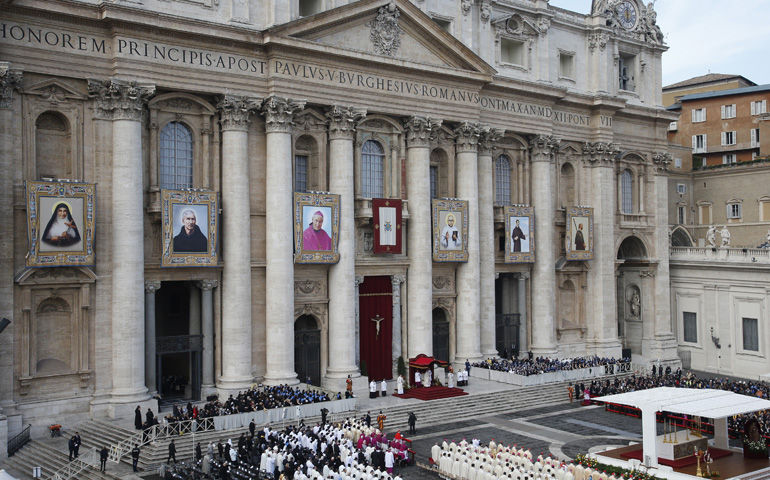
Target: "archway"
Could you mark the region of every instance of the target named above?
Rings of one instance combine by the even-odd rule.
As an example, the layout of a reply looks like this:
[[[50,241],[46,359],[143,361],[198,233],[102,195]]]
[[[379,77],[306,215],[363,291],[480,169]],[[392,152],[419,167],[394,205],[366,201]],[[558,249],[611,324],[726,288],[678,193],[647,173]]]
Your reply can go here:
[[[303,315],[296,320],[294,326],[294,363],[295,371],[301,382],[305,382],[313,385],[320,385],[321,377],[321,331],[315,318],[310,315]]]
[[[448,362],[450,353],[449,330],[450,332],[449,321],[445,311],[441,308],[435,308],[432,313],[432,325],[433,347],[433,357],[436,359]]]
[[[649,273],[651,267],[646,246],[642,240],[635,236],[629,236],[623,240],[617,251],[617,259],[622,261],[619,266],[616,289],[618,332],[622,339],[624,348],[623,356],[634,354],[643,355],[643,343],[653,335],[654,325],[654,295]]]
[[[196,301],[189,283],[180,281],[164,281],[156,294],[156,343],[155,347],[156,361],[156,381],[157,389],[164,401],[187,399],[199,400],[201,383],[201,359],[203,338],[200,332],[200,309],[191,308],[191,303]]]
[[[692,247],[693,243],[692,239],[689,233],[684,227],[678,226],[673,231],[671,235],[671,246],[678,247]]]

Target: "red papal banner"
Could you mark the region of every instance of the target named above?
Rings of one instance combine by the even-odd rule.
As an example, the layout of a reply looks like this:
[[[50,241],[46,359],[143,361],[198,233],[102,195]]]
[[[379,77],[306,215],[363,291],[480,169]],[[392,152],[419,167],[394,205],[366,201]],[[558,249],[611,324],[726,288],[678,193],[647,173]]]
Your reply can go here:
[[[372,199],[374,239],[373,253],[378,254],[398,254],[402,253],[402,202],[400,199]]]

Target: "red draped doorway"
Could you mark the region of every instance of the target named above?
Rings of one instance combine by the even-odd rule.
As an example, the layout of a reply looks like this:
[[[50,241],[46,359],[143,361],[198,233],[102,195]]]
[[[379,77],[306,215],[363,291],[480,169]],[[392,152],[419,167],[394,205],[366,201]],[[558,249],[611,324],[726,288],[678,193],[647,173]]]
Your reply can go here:
[[[368,378],[376,380],[392,379],[392,350],[391,346],[392,338],[392,284],[390,276],[368,276],[359,287],[360,349],[361,363],[366,362]]]

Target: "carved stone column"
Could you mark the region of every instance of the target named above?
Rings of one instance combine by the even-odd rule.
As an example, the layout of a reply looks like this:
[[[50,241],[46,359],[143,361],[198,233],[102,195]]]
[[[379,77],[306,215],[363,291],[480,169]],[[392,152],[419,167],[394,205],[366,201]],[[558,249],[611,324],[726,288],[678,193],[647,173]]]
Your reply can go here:
[[[531,186],[532,205],[536,208],[535,229],[539,238],[551,240],[539,242],[532,277],[532,292],[537,298],[533,298],[532,323],[532,340],[531,349],[536,356],[541,355],[551,356],[557,352],[555,340],[555,274],[556,246],[552,240],[555,236],[554,225],[554,201],[553,186],[555,185],[553,177],[555,153],[560,141],[548,135],[535,135],[530,140]]]
[[[294,341],[293,337],[294,317],[293,209],[292,143],[291,134],[294,114],[304,108],[305,103],[271,95],[263,104],[262,113],[265,117],[267,153],[268,159],[266,177],[266,224],[270,226],[266,233],[266,279],[266,339],[267,361],[264,382],[269,385],[299,383],[294,368]]]
[[[201,292],[201,321],[203,340],[203,349],[201,363],[201,395],[204,397],[215,393],[214,376],[214,318],[213,295],[213,289],[218,286],[218,281],[214,280],[204,280],[196,283]]]
[[[20,88],[22,83],[22,72],[11,69],[10,63],[0,61],[0,163],[0,202],[9,209],[13,204],[13,179],[16,174],[16,169],[13,165],[17,157],[14,153],[14,138],[20,134],[21,112],[20,108],[18,117],[14,120],[13,91]],[[5,441],[9,435],[2,435],[3,426],[8,425],[1,407],[13,405],[14,359],[13,348],[14,326],[12,322],[0,337],[0,389],[0,463],[4,459],[7,451]],[[0,310],[0,318],[14,319],[14,286],[13,275],[7,274],[0,279],[0,296],[3,300]],[[0,271],[7,272],[14,272],[13,235],[4,235],[0,240]]]
[[[329,357],[329,363],[324,381],[331,389],[339,389],[347,375],[359,375],[355,362],[355,308],[356,288],[354,283],[355,277],[355,212],[354,199],[355,191],[354,152],[353,145],[355,126],[366,114],[366,110],[334,105],[327,110],[326,116],[329,120],[329,148],[330,170],[334,174],[330,176],[330,191],[340,195],[340,215],[339,248],[341,254],[339,262],[330,268],[329,275],[329,338],[334,338],[335,354]]]
[[[520,356],[528,350],[527,319],[527,308],[526,285],[526,280],[530,278],[529,272],[522,272],[517,274],[516,273],[517,283],[517,296],[518,312],[520,315],[519,338],[519,345],[518,345]]]
[[[224,266],[222,280],[222,343],[227,349],[227,354],[222,356],[222,373],[217,386],[225,396],[247,388],[253,383],[252,364],[252,324],[251,319],[252,301],[250,220],[249,199],[249,168],[248,135],[249,118],[260,106],[260,100],[256,97],[225,95],[219,99],[218,105],[222,134],[222,166],[223,250]]]
[[[402,333],[401,324],[402,320],[401,311],[401,284],[405,281],[406,277],[403,275],[391,275],[392,287],[392,303],[393,307],[392,314],[392,357],[394,364],[394,371],[396,371],[397,361],[402,354]],[[408,358],[404,360],[408,363]]]
[[[124,410],[130,407],[126,404],[135,403],[149,397],[145,381],[144,243],[136,240],[144,238],[143,160],[142,155],[142,121],[145,104],[155,92],[154,85],[113,78],[105,81],[88,80],[89,95],[94,99],[94,112],[97,117],[112,120],[113,143],[112,148],[111,214],[113,219],[120,219],[123,224],[132,226],[132,232],[129,236],[116,231],[107,234],[111,237],[112,265],[112,378],[113,384],[112,405],[124,404]],[[111,411],[117,416],[117,409]]]
[[[429,173],[430,167],[430,137],[438,131],[442,122],[428,117],[412,116],[405,120],[405,131],[407,139],[406,177],[408,201],[410,216],[408,227],[409,285],[407,294],[408,310],[408,357],[413,357],[421,353],[432,355],[432,303],[431,206]]]
[[[488,127],[483,127],[479,141],[478,166],[478,209],[479,231],[478,237],[480,266],[479,270],[480,310],[480,346],[482,356],[486,358],[497,356],[495,332],[495,246],[494,219],[494,162],[492,156],[496,143],[502,136],[505,130]]]
[[[479,124],[464,122],[454,130],[456,137],[456,154],[457,158],[456,193],[459,198],[468,201],[467,232],[466,240],[468,252],[468,262],[459,264],[457,268],[457,309],[456,330],[457,346],[455,362],[465,360],[477,361],[481,359],[480,338],[480,303],[479,276],[480,272],[479,239],[478,146],[478,141],[482,130]]]
[[[365,276],[355,276],[354,282],[355,294],[355,362],[357,367],[360,367],[360,309],[359,288],[360,284],[364,282]]]
[[[586,164],[590,166],[591,189],[589,195],[590,203],[594,209],[594,228],[593,235],[594,257],[591,268],[588,273],[588,292],[603,292],[603,295],[590,295],[586,296],[588,327],[588,342],[594,353],[601,356],[619,357],[621,353],[621,345],[618,337],[617,320],[615,269],[615,211],[613,189],[615,179],[613,175],[615,158],[621,150],[613,143],[596,142],[583,144],[583,157]]]
[[[145,377],[146,385],[150,394],[153,395],[157,393],[157,379],[156,374],[157,370],[156,361],[156,306],[155,302],[156,296],[156,291],[161,288],[161,282],[157,281],[145,281]]]

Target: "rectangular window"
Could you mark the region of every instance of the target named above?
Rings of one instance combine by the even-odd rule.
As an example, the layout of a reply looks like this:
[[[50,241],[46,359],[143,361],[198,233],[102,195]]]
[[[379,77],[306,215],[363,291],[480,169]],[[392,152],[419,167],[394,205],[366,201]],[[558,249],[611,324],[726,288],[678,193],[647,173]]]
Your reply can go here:
[[[501,50],[501,62],[515,65],[524,66],[524,46],[523,42],[505,38],[501,38],[501,42],[500,46]]]
[[[307,188],[307,184],[308,156],[296,155],[295,158],[295,192],[306,192],[308,187]]]
[[[729,164],[736,163],[736,154],[727,154],[723,155],[723,164]]]
[[[450,20],[434,17],[431,19],[444,30],[449,33],[451,34],[452,32],[452,21]]]
[[[742,205],[738,203],[732,204],[727,204],[727,219],[741,219],[741,209]]]
[[[743,336],[743,349],[749,351],[759,351],[758,319],[754,318],[747,318],[742,318]]]
[[[675,168],[682,168],[682,159],[680,158],[675,158]]]
[[[320,12],[321,8],[320,0],[299,0],[299,17],[305,17],[310,16]]]
[[[735,145],[736,143],[736,138],[737,136],[735,131],[729,131],[727,132],[722,132],[721,135],[721,145],[724,146],[731,145]]]
[[[683,225],[686,223],[686,208],[685,206],[681,206],[679,207],[678,208],[678,224]]]
[[[683,312],[683,324],[684,342],[693,343],[697,343],[697,316],[695,312]]]
[[[761,214],[762,216],[761,221],[770,221],[770,202],[766,201],[762,201],[763,202],[760,202],[761,209],[760,207]]]
[[[430,196],[432,200],[438,198],[438,166],[430,166],[430,173],[429,171],[430,179]]]
[[[751,111],[751,115],[759,115],[767,113],[767,100],[763,100],[759,101],[752,101],[750,105]]]
[[[677,193],[680,194],[685,194],[687,190],[685,184],[677,184]]]
[[[559,58],[559,78],[575,79],[575,57],[573,53],[570,53],[561,51]]]
[[[635,91],[635,72],[636,56],[621,53],[618,62],[619,71],[618,69],[619,90]]]
[[[692,143],[693,153],[705,153],[707,150],[707,137],[706,133],[701,135],[692,135]]]
[[[751,147],[754,148],[760,147],[759,129],[755,129],[751,129],[750,131],[751,137]]]
[[[702,224],[707,225],[711,223],[711,206],[709,205],[702,205],[699,207],[700,213],[700,224]]]
[[[676,121],[672,121],[669,125],[668,131],[677,131],[678,129],[678,124]]]
[[[706,110],[705,108],[701,108],[699,109],[693,109],[692,112],[692,123],[696,123],[705,122],[706,120]]]
[[[726,119],[735,118],[736,116],[736,107],[735,103],[730,105],[723,105],[721,108],[721,117],[722,119]]]

